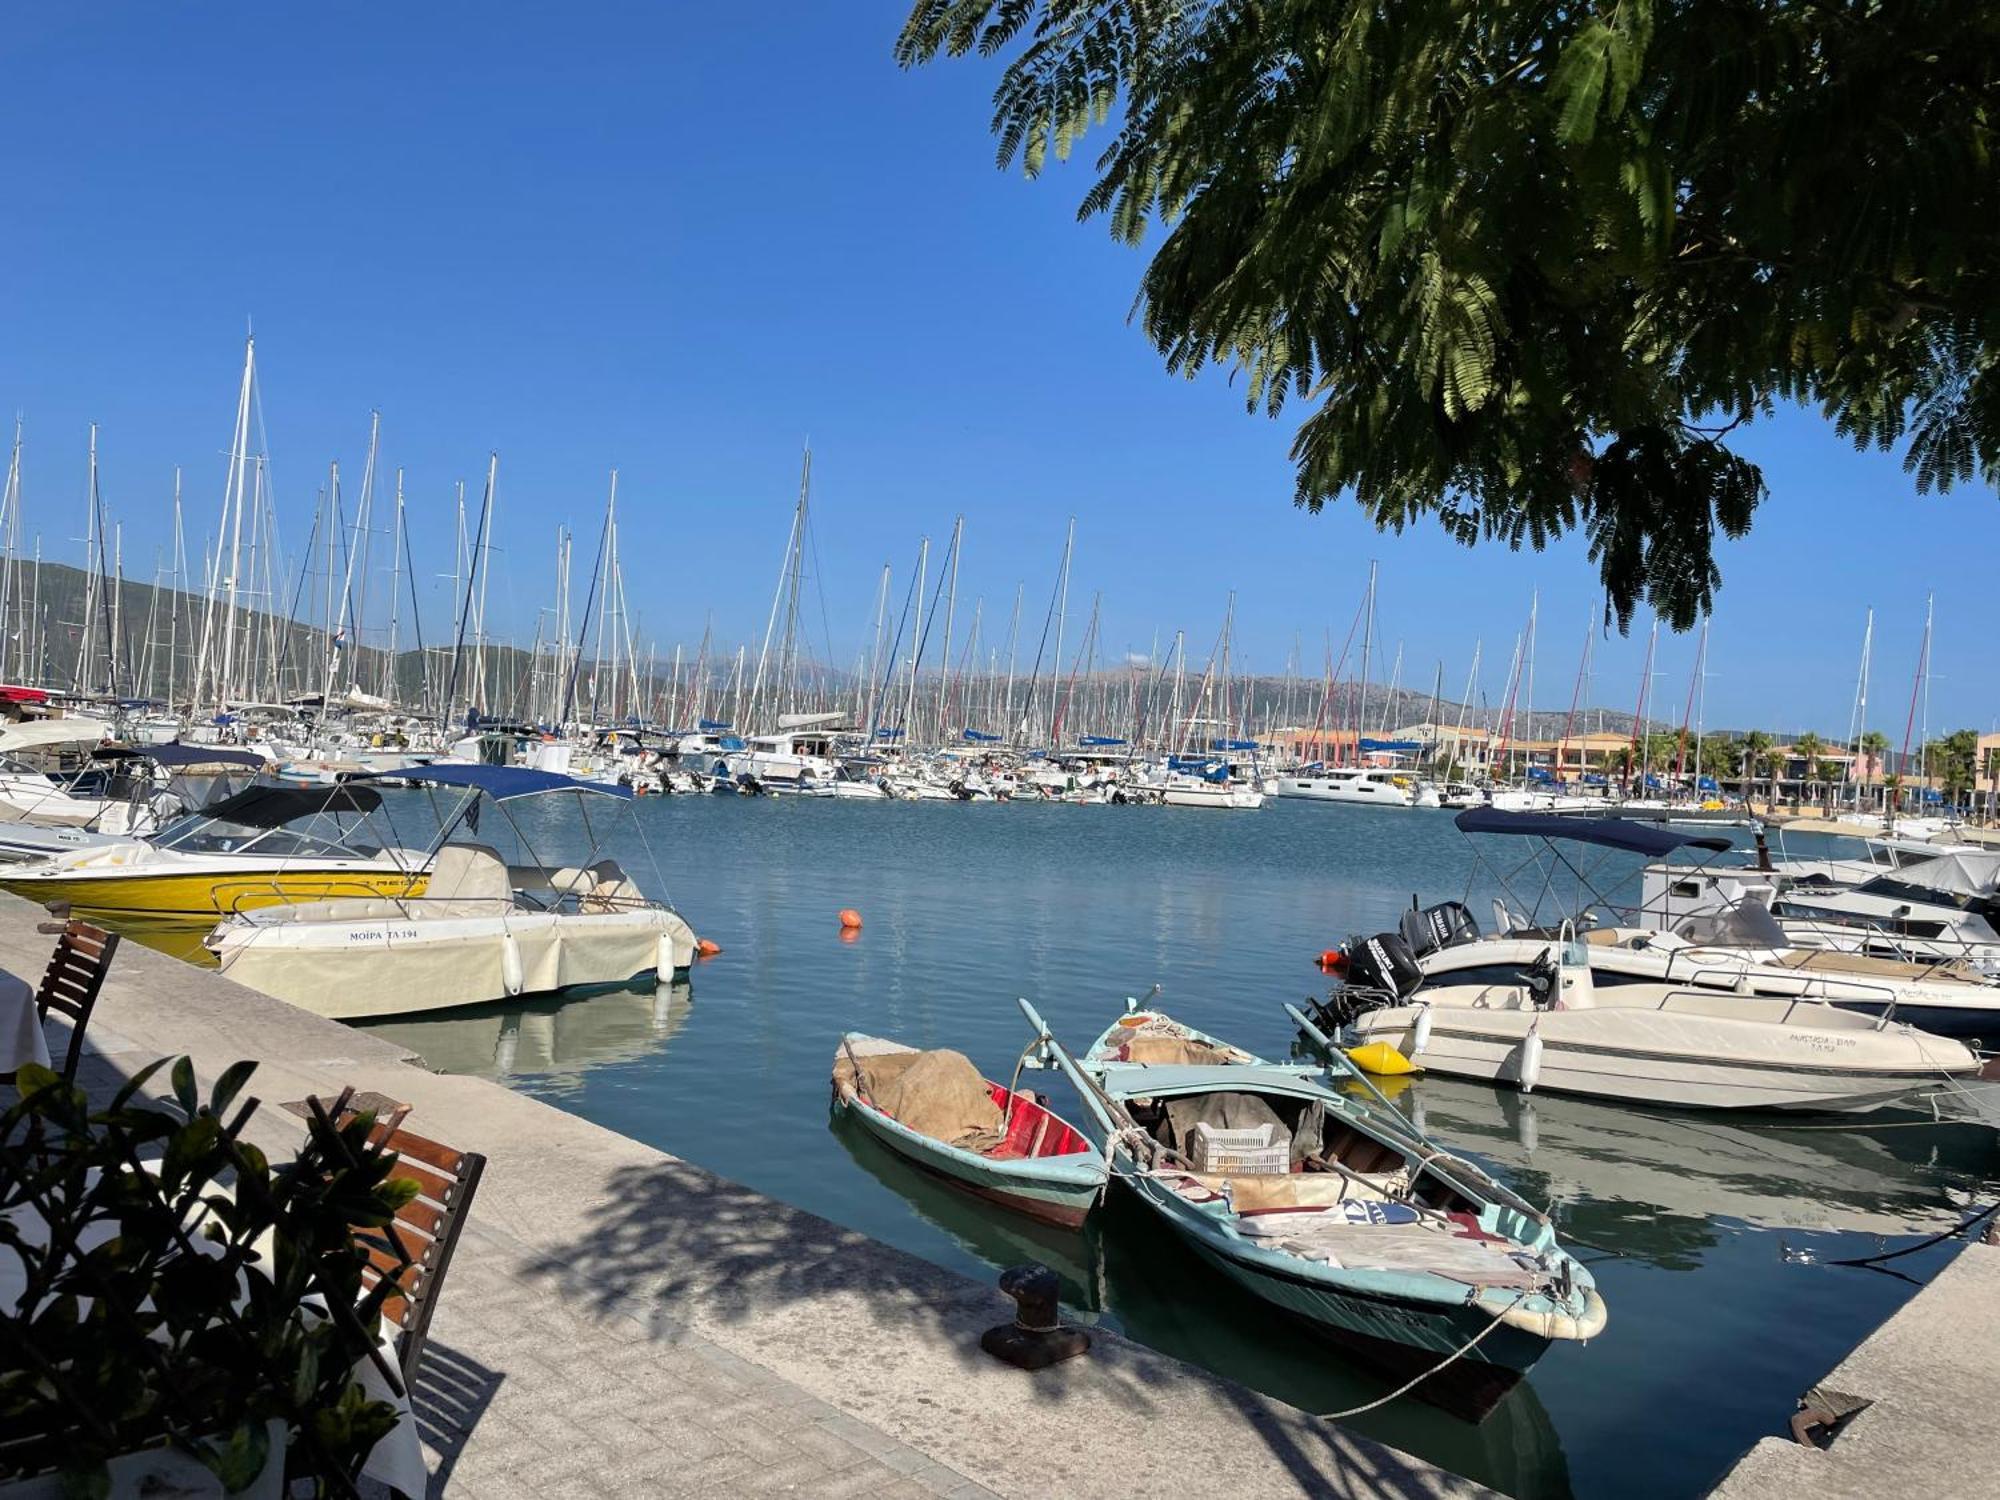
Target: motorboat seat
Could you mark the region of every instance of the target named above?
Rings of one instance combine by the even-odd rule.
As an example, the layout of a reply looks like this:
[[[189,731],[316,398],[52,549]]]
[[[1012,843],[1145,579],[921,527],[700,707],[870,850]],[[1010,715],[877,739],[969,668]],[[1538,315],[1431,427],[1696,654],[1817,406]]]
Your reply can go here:
[[[462,843],[447,843],[435,853],[424,895],[428,902],[512,903],[513,886],[507,865],[497,851],[487,846]]]
[[[1401,934],[1417,959],[1438,951],[1477,940],[1481,934],[1476,920],[1463,902],[1447,901],[1421,910],[1413,908],[1403,914],[1400,924]]]
[[[579,910],[586,913],[597,914],[629,910],[645,904],[644,895],[614,860],[606,859],[596,863],[583,872],[587,884],[579,893]]]

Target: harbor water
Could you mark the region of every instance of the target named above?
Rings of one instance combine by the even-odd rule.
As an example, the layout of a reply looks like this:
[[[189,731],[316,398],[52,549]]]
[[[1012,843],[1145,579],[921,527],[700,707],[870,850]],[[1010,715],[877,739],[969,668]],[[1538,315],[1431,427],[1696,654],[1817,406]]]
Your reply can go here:
[[[1076,1318],[1099,1322],[1314,1412],[1334,1412],[1372,1400],[1395,1384],[1285,1321],[1196,1261],[1118,1191],[1080,1236],[1041,1229],[951,1191],[830,1118],[828,1076],[838,1034],[850,1029],[968,1053],[990,1077],[1007,1074],[1027,1037],[1015,997],[1028,996],[1061,1037],[1079,1046],[1157,982],[1160,1009],[1267,1056],[1285,1056],[1295,1039],[1281,1008],[1325,987],[1311,959],[1350,935],[1389,928],[1415,892],[1432,901],[1465,895],[1474,860],[1447,813],[1279,802],[1253,813],[1122,806],[1022,806],[676,797],[642,801],[608,847],[650,894],[667,896],[722,953],[674,987],[543,999],[369,1026],[444,1069],[487,1076],[781,1199],[980,1279],[1029,1258],[1056,1268]],[[1685,1496],[1703,1492],[1757,1438],[1782,1431],[1796,1397],[1939,1269],[1951,1243],[1874,1269],[1835,1265],[1948,1228],[2000,1187],[2000,1155],[1990,1129],[1903,1119],[1840,1121],[1669,1115],[1418,1078],[1396,1100],[1444,1143],[1479,1158],[1532,1200],[1553,1204],[1565,1242],[1590,1261],[1611,1310],[1607,1332],[1586,1348],[1561,1345],[1479,1426],[1407,1398],[1353,1421],[1358,1430],[1519,1496]],[[576,819],[568,798],[523,803],[522,819]],[[573,847],[581,829],[523,824],[538,846]],[[1029,1074],[1065,1115],[1078,1113],[1060,1079]],[[841,908],[863,914],[858,933],[839,928]]]

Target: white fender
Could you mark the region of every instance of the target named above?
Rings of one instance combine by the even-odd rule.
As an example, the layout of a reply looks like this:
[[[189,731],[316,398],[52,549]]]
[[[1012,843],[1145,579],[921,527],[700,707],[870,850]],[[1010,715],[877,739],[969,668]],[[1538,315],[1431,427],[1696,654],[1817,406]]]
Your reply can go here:
[[[1411,1046],[1409,1055],[1414,1058],[1422,1054],[1428,1045],[1434,1019],[1432,1009],[1428,1004],[1420,1004],[1414,1025]]]
[[[1531,1093],[1539,1080],[1543,1051],[1543,1042],[1538,1033],[1539,1020],[1528,1032],[1523,1044],[1519,1080],[1519,1084],[1523,1093]]]
[[[507,996],[512,997],[521,994],[524,984],[523,962],[517,939],[510,931],[504,934],[501,965],[503,988]]]
[[[663,931],[658,936],[656,942],[656,959],[655,968],[657,979],[663,984],[670,980],[677,971],[674,954],[674,947],[671,935]]]

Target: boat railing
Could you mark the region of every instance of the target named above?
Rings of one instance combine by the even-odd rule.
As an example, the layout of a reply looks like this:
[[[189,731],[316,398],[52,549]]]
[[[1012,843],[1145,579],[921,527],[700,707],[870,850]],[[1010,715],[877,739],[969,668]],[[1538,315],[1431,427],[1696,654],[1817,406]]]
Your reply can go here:
[[[1708,972],[1731,976],[1732,980],[1743,978],[1741,971],[1725,969],[1711,971],[1698,971],[1692,979],[1683,981],[1684,987],[1671,990],[1659,999],[1656,1009],[1667,1010],[1677,998],[1708,1001],[1723,997],[1789,1001],[1778,1024],[1790,1024],[1799,1006],[1808,1005],[1823,1009],[1834,1003],[1835,997],[1823,992],[1816,995],[1804,989],[1796,995],[1762,995],[1737,989],[1734,985],[1707,985],[1700,982],[1702,974]],[[1879,995],[1884,1006],[1873,1028],[1879,1030],[1888,1026],[1900,997],[1894,989],[1860,980],[1842,980],[1851,990],[1872,991],[1872,995],[1844,994],[1838,998],[1852,1000],[1869,999]]]
[[[1880,997],[1885,1007],[1883,1019],[1901,998],[1894,987],[1872,982],[1858,976],[1842,975],[1838,976],[1820,973],[1797,974],[1799,989],[1791,999],[1829,1005],[1841,999],[1862,1000]],[[1750,976],[1747,967],[1720,965],[1697,969],[1680,982],[1695,988],[1723,994],[1749,993],[1737,987]],[[1842,988],[1841,994],[1835,995],[1830,986],[1836,979]]]

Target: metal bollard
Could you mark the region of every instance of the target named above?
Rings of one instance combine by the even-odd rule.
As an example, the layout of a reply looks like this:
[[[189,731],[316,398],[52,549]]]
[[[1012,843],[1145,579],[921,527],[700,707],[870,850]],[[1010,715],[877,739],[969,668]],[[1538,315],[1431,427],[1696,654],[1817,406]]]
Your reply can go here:
[[[999,1280],[1000,1290],[1018,1305],[1013,1323],[990,1328],[981,1337],[981,1348],[998,1359],[1025,1370],[1038,1370],[1087,1352],[1091,1339],[1083,1330],[1061,1325],[1058,1302],[1059,1282],[1055,1273],[1045,1265],[1032,1262],[1005,1270]]]

